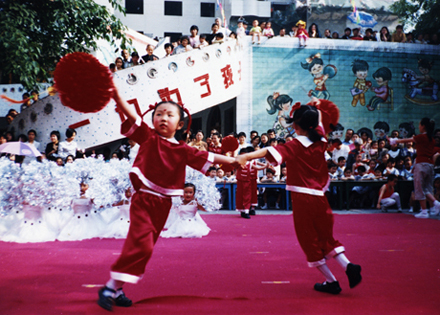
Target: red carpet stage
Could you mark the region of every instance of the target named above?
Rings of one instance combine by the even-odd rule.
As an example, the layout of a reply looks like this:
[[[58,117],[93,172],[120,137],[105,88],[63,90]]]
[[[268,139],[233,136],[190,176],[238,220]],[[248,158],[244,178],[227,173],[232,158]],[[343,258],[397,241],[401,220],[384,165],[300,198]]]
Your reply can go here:
[[[201,239],[160,239],[144,277],[137,285],[125,285],[125,293],[135,302],[131,308],[115,308],[114,314],[220,314],[313,314],[440,314],[440,221],[416,219],[411,215],[394,213],[376,214],[336,215],[335,236],[346,246],[348,259],[363,266],[363,282],[354,289],[349,289],[347,279],[341,267],[333,260],[328,263],[343,288],[340,295],[334,296],[312,290],[314,282],[322,282],[323,278],[317,270],[308,267],[295,237],[291,215],[258,215],[249,220],[241,219],[237,213],[232,215],[205,215],[204,219],[212,230],[208,236]],[[123,240],[94,239],[86,241],[30,244],[0,243],[0,314],[109,314],[96,304],[98,288],[109,278],[109,268],[122,248]]]

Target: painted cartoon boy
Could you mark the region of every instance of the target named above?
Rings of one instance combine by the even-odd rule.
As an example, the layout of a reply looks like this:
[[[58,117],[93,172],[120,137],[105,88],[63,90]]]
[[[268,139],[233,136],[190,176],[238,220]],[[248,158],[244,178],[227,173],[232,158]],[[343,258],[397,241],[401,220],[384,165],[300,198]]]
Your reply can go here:
[[[356,58],[352,64],[352,70],[356,78],[353,86],[350,90],[352,94],[353,98],[352,103],[352,107],[356,107],[358,100],[363,107],[366,103],[365,98],[365,94],[371,86],[371,82],[366,80],[368,73],[369,66],[367,62]]]

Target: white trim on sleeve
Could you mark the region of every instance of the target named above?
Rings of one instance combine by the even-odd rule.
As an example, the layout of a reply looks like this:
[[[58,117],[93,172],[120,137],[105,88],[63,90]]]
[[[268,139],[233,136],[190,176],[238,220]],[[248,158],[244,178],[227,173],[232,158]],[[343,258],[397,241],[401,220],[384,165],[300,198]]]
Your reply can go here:
[[[267,150],[268,152],[273,158],[276,162],[275,166],[282,164],[283,159],[280,153],[273,147],[268,147]]]

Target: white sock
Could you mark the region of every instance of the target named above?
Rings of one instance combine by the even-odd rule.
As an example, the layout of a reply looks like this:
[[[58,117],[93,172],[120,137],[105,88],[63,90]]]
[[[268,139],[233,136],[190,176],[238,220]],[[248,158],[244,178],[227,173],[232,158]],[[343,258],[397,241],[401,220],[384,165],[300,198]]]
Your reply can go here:
[[[346,257],[344,253],[340,253],[334,257],[337,262],[346,270],[347,266],[350,262],[347,257]]]
[[[323,274],[326,279],[327,282],[330,283],[338,280],[336,280],[336,279],[326,264],[324,264],[317,267],[317,269]]]
[[[440,202],[437,200],[434,201],[434,206],[437,207],[439,207],[440,206]]]
[[[117,280],[111,279],[106,283],[106,287],[116,291],[122,287],[124,283],[125,282]]]
[[[421,209],[421,213],[426,214],[428,213],[428,209]]]

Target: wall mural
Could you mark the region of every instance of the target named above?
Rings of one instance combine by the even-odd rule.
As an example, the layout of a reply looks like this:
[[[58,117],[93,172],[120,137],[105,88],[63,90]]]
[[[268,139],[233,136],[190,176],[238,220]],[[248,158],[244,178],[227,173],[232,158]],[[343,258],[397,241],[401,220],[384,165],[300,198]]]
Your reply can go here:
[[[438,98],[438,90],[440,75],[440,56],[415,53],[394,52],[389,49],[363,51],[358,49],[348,50],[304,48],[266,47],[253,47],[253,112],[252,119],[253,127],[261,133],[273,128],[279,138],[295,132],[292,126],[286,123],[285,119],[290,113],[292,104],[298,101],[304,104],[308,102],[312,96],[333,101],[340,109],[340,121],[335,131],[330,134],[330,138],[342,138],[347,128],[353,129],[357,132],[366,134],[374,140],[383,138],[390,134],[392,130],[399,130],[402,135],[410,137],[415,133],[420,119],[424,117],[430,117],[437,121],[437,127],[440,127],[440,102]]]

